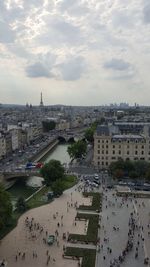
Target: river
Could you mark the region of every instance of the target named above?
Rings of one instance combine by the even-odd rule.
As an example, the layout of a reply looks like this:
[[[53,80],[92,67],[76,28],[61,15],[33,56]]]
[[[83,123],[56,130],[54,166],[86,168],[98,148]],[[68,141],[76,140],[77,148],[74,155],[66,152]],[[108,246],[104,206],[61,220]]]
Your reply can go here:
[[[11,196],[12,202],[15,203],[18,198],[19,197],[21,196],[25,198],[29,197],[29,196],[37,190],[37,186],[41,186],[41,179],[43,178],[37,177],[29,177],[29,178],[24,180],[24,182],[22,179],[16,183],[9,189],[8,190]],[[67,152],[68,144],[58,144],[48,155],[45,161],[46,162],[47,162],[52,159],[55,159],[61,161],[62,164],[66,163],[67,165],[70,161],[70,158]]]
[[[68,145],[69,144],[60,144],[50,153],[45,161],[46,162],[47,162],[52,159],[58,160],[61,161],[62,164],[67,163],[67,165],[70,161],[71,160],[69,155],[67,151]]]

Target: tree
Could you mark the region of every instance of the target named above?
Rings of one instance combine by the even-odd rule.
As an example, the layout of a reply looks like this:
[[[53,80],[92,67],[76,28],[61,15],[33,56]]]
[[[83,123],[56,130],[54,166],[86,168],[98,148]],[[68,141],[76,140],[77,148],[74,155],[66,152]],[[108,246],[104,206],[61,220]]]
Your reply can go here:
[[[124,173],[122,169],[116,169],[114,173],[114,178],[119,179],[123,178]]]
[[[140,161],[136,161],[134,164],[135,171],[138,173],[139,178],[144,177],[145,177],[147,169],[149,168],[149,163],[145,161],[139,160]]]
[[[54,182],[53,183],[51,186],[52,190],[54,194],[54,195],[59,196],[63,193],[64,189],[65,189],[63,180],[59,179]]]
[[[52,159],[54,160],[51,160],[42,167],[40,171],[42,176],[43,176],[45,180],[47,185],[51,185],[50,184],[58,179],[63,179],[64,177],[64,175],[65,171],[63,166],[62,166],[60,161],[56,160]]]
[[[146,174],[145,179],[146,177],[146,180],[150,181],[150,168],[148,168]]]
[[[55,129],[56,125],[56,122],[54,121],[42,121],[43,130],[46,132],[50,131],[51,130]]]
[[[110,173],[114,176],[115,171],[118,170],[118,169],[123,171],[124,169],[124,161],[121,159],[115,162],[112,162],[109,167]]]
[[[94,130],[95,132],[94,128],[88,128],[85,132],[84,137],[85,135],[85,139],[89,142],[93,143],[94,139],[93,135],[94,137]]]
[[[86,142],[82,140],[78,140],[78,141],[73,144],[72,144],[69,146],[68,147],[67,151],[72,159],[79,159],[83,158],[86,154],[87,150],[87,146]]]
[[[0,187],[0,229],[1,229],[8,224],[9,220],[11,219],[12,213],[12,206],[9,193],[5,191],[5,190],[2,186],[1,184]]]
[[[16,207],[19,212],[25,212],[27,209],[27,205],[24,198],[23,197],[19,197],[16,204]]]

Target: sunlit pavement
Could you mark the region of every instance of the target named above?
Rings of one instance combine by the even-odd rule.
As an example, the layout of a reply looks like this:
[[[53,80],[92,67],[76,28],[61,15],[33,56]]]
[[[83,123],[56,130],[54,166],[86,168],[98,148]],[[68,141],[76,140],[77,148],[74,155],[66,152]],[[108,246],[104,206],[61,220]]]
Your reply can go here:
[[[99,232],[100,241],[100,245],[103,245],[103,250],[101,247],[100,252],[97,252],[97,257],[96,266],[106,267],[110,267],[110,261],[119,256],[124,249],[125,249],[128,237],[128,231],[129,227],[128,225],[129,219],[131,212],[134,213],[134,217],[139,225],[140,222],[144,229],[142,234],[141,230],[135,230],[134,245],[133,249],[125,257],[124,262],[120,264],[120,266],[127,267],[140,267],[144,266],[144,260],[145,256],[150,256],[150,236],[148,236],[147,224],[150,223],[150,218],[149,214],[150,210],[150,200],[146,199],[138,199],[136,204],[134,201],[129,200],[125,201],[123,205],[121,206],[122,198],[114,196],[113,195],[115,191],[113,190],[103,192],[104,196],[103,200],[102,211],[101,228]],[[139,237],[140,244],[138,248],[138,258],[135,259],[136,248],[138,240],[138,234],[140,234],[140,239]],[[114,231],[112,226],[119,227],[119,231]],[[112,249],[112,253],[107,252],[108,247]],[[141,234],[144,235],[145,241],[144,239],[144,243],[141,238]],[[104,238],[109,239],[109,242],[104,242]],[[145,203],[145,207],[141,206],[143,201]],[[137,211],[139,214],[139,218],[138,220]]]

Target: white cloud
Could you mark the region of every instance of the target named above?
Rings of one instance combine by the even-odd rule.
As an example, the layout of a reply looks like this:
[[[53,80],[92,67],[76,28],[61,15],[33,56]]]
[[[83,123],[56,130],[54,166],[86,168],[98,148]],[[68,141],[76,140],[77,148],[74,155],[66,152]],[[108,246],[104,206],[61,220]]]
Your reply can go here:
[[[9,69],[9,81],[5,82],[6,76],[1,75],[0,80],[0,86],[6,83],[5,90],[7,95],[7,88],[10,95],[10,89],[15,80],[13,77],[21,76],[22,83],[27,84],[26,93],[31,94],[31,88],[30,83],[35,84],[37,91],[40,83],[38,82],[42,77],[42,82],[47,90],[47,97],[49,90],[49,84],[59,90],[50,91],[53,101],[57,101],[57,97],[61,95],[63,103],[75,103],[79,99],[82,88],[83,94],[87,96],[92,103],[104,102],[113,102],[114,97],[117,93],[118,99],[124,97],[124,101],[130,101],[136,98],[136,87],[138,91],[137,98],[141,93],[141,98],[146,104],[150,96],[149,88],[150,80],[148,73],[150,61],[149,45],[150,41],[149,29],[150,25],[150,0],[91,0],[60,0],[56,1],[52,0],[8,0],[0,2],[1,17],[0,22],[0,69],[5,63],[5,70]],[[139,83],[135,83],[140,79],[140,86],[145,92],[145,101],[142,91],[138,90]],[[68,89],[66,102],[63,93]],[[86,104],[87,99],[82,98],[83,104]],[[2,95],[2,101],[5,101],[5,95]],[[138,103],[138,98],[133,101]],[[20,87],[20,83],[18,83],[18,91]],[[95,83],[97,89],[93,89]],[[134,90],[128,90],[128,88],[134,88]],[[75,90],[78,86],[79,91]]]

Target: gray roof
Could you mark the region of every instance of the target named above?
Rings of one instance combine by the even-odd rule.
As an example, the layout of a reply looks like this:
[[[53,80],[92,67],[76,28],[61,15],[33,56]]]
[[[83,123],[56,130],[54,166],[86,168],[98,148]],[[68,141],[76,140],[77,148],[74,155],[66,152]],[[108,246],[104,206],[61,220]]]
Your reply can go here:
[[[132,134],[128,135],[124,135],[126,134],[122,135],[121,134],[119,135],[115,135],[111,138],[114,140],[120,140],[118,139],[123,140],[145,140],[145,138],[143,136],[139,135],[134,135]]]
[[[97,126],[97,127],[96,131],[97,135],[104,135],[109,136],[110,131],[109,133],[109,127],[106,125],[101,125]]]

